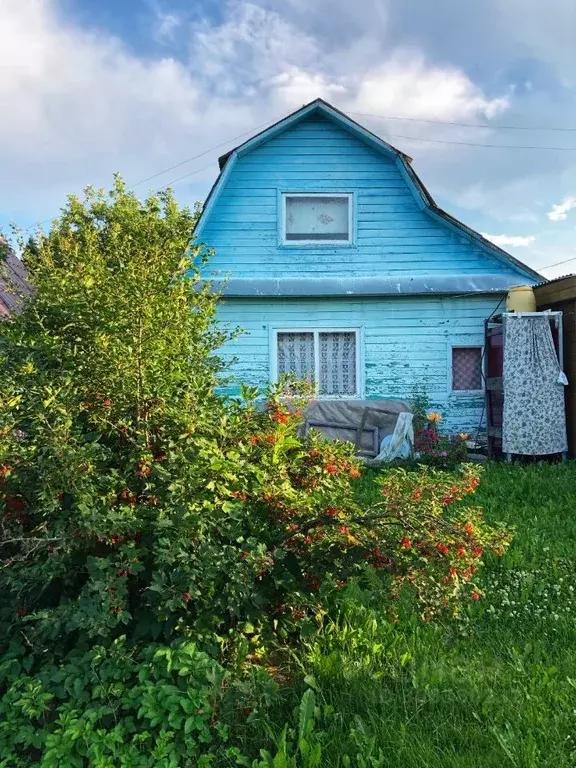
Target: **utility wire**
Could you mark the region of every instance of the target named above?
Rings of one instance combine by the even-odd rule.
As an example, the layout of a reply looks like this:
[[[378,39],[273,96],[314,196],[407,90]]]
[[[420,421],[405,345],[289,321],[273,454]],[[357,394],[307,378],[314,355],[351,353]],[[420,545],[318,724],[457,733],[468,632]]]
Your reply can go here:
[[[157,189],[156,191],[160,191],[167,188],[176,183],[184,179],[208,169],[214,167],[212,162],[207,165],[195,170],[185,174],[169,182],[163,186]]]
[[[279,118],[274,118],[247,131],[230,138],[225,141],[213,146],[194,156],[181,161],[135,183],[127,188],[130,190],[165,173],[202,157],[209,153],[243,137],[254,133],[260,129],[276,122]],[[179,177],[155,190],[160,191],[183,179],[201,172],[212,166],[212,162],[210,164]],[[55,217],[51,217],[22,229],[23,232],[27,232],[52,221]]]
[[[165,173],[202,157],[213,151],[241,138],[252,134],[268,125],[275,123],[280,118],[274,118],[256,126],[249,130],[228,139],[214,146],[209,148],[195,156],[186,159],[160,171],[137,182],[129,187],[130,190]]]
[[[576,151],[576,147],[555,147],[532,145],[504,145],[429,139],[419,137],[394,134],[388,134],[387,137],[438,144],[491,148],[560,151]],[[260,129],[276,122],[279,118],[274,118],[209,148],[198,154],[172,165],[138,181],[129,187],[130,191],[144,183],[204,156],[232,142],[254,133]],[[407,118],[353,112],[349,114],[386,119],[401,120],[467,127],[504,129],[576,131],[576,128],[512,126],[493,126],[489,124],[472,124],[413,118]],[[209,168],[211,164],[183,175],[160,187],[157,191],[163,190],[169,186]],[[50,221],[55,217],[51,217],[25,228],[21,231],[27,232]]]
[[[555,147],[535,145],[511,145],[491,144],[467,142],[448,140],[440,140],[394,134],[387,134],[386,139],[390,137],[416,141],[420,141],[429,143],[453,145],[460,145],[474,147],[496,148],[532,150],[540,150],[561,151],[576,152],[576,147]]]
[[[495,125],[488,123],[465,123],[410,117],[404,117],[381,115],[359,112],[350,112],[349,114],[380,119],[415,122],[471,128],[488,128],[494,130],[512,130],[545,131],[576,132],[576,127],[537,126],[499,125]]]
[[[540,270],[547,269],[565,264],[566,264],[575,260],[576,260],[576,256],[570,259],[560,262],[536,268]]]

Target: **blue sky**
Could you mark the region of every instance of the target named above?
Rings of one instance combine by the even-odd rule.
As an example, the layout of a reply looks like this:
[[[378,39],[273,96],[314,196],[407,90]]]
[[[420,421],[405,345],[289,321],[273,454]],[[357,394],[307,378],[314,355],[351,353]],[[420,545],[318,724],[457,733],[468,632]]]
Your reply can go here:
[[[0,229],[15,221],[25,228],[56,214],[68,192],[79,192],[87,183],[106,187],[117,169],[132,184],[220,144],[225,145],[135,188],[139,193],[174,181],[177,197],[185,204],[204,198],[217,172],[217,156],[238,142],[232,138],[256,129],[321,95],[413,157],[415,168],[439,204],[551,278],[576,269],[576,2],[565,0],[354,0],[98,0],[0,0],[0,22],[3,38],[0,50]],[[561,150],[478,147],[471,144],[565,148]],[[489,127],[466,127],[447,123],[483,124]],[[535,127],[570,128],[575,130],[539,130]],[[504,126],[523,126],[526,130],[509,130]]]

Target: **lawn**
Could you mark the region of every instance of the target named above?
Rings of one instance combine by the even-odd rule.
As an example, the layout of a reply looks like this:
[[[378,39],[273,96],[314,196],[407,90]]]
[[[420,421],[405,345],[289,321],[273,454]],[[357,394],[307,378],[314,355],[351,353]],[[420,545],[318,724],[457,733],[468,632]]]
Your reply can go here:
[[[471,605],[462,621],[445,627],[423,624],[407,613],[395,625],[386,620],[385,609],[371,603],[369,590],[349,590],[339,615],[299,653],[290,685],[280,685],[276,691],[255,684],[251,715],[246,723],[232,725],[235,739],[245,753],[256,755],[262,746],[275,753],[283,723],[288,723],[288,754],[297,754],[298,717],[305,717],[310,694],[298,711],[298,703],[307,687],[313,688],[316,707],[313,731],[297,760],[278,756],[274,766],[348,766],[362,768],[422,767],[487,768],[547,766],[574,768],[576,760],[576,465],[570,464],[521,466],[500,464],[487,465],[477,499],[489,521],[501,521],[515,529],[513,544],[503,558],[490,560],[483,574],[484,599]],[[367,498],[376,492],[371,474],[359,480],[359,493]]]

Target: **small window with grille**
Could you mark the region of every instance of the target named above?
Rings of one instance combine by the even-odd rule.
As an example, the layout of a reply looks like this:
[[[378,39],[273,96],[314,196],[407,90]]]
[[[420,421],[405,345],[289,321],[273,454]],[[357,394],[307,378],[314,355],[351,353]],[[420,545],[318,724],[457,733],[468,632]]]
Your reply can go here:
[[[479,391],[483,389],[482,378],[482,347],[452,347],[452,391]]]

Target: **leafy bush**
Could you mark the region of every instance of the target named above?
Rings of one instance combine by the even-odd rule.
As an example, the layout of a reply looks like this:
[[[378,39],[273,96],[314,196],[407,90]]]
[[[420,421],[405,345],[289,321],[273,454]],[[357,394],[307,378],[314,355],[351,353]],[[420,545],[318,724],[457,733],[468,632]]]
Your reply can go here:
[[[227,737],[226,727],[217,721],[217,710],[226,676],[221,666],[189,642],[179,642],[169,646],[150,644],[138,651],[121,637],[107,647],[96,645],[88,651],[78,650],[70,654],[63,664],[44,664],[36,675],[27,676],[27,660],[14,654],[6,654],[0,666],[0,680],[5,690],[0,706],[0,753],[2,766],[23,766],[38,765],[44,768],[55,768],[91,765],[107,768],[206,766],[214,764],[211,757],[222,747]]]
[[[417,453],[418,462],[421,463],[444,468],[453,468],[466,459],[467,453],[466,441],[469,436],[466,432],[454,436],[440,431],[439,425],[443,418],[440,413],[432,411],[428,413],[419,413],[415,421],[417,425],[415,429],[415,449]]]
[[[303,439],[298,402],[273,389],[263,407],[257,391],[244,389],[242,400],[224,400],[215,394],[224,366],[215,353],[228,334],[215,323],[217,298],[201,280],[202,249],[188,247],[196,215],[178,208],[168,192],[141,203],[118,181],[109,196],[89,190],[85,202],[71,198],[52,230],[27,246],[24,253],[36,291],[20,315],[0,327],[0,589],[0,639],[9,652],[4,681],[11,725],[5,748],[25,765],[31,749],[83,759],[80,749],[102,748],[102,766],[138,756],[138,741],[125,733],[141,733],[146,750],[168,761],[191,740],[218,736],[216,722],[206,723],[203,693],[197,695],[197,724],[171,736],[160,729],[158,716],[182,724],[168,699],[146,714],[143,691],[130,676],[136,658],[161,677],[152,661],[167,653],[191,653],[181,642],[193,640],[202,650],[247,653],[268,638],[310,633],[324,617],[328,597],[372,565],[392,599],[405,587],[413,587],[426,619],[472,595],[468,584],[485,548],[502,549],[507,534],[486,525],[473,507],[461,512],[452,504],[475,490],[478,475],[470,467],[450,478],[430,473],[420,476],[393,475],[381,485],[384,494],[371,508],[357,503],[353,485],[361,470],[350,445],[324,442],[318,434]],[[85,705],[82,691],[56,689],[57,680],[75,676],[97,686],[90,675],[120,648],[128,661],[119,660],[119,684],[105,695],[125,702],[119,715]],[[217,675],[215,664],[197,656],[198,665]],[[133,742],[114,755],[111,750],[128,738]],[[178,710],[181,694],[174,690],[174,707]],[[171,680],[172,662],[164,670]]]
[[[1,586],[5,597],[0,613],[5,638],[21,637],[25,626],[29,654],[66,653],[83,643],[106,642],[125,634],[131,639],[166,643],[193,630],[194,638],[225,638],[239,630],[257,636],[262,631],[290,632],[296,623],[318,612],[320,588],[336,589],[368,562],[401,576],[408,567],[403,540],[417,530],[428,548],[435,544],[444,508],[433,499],[433,481],[423,502],[401,497],[395,508],[361,509],[353,495],[353,481],[361,471],[349,445],[299,437],[301,415],[295,403],[289,408],[280,391],[271,391],[266,409],[256,408],[257,390],[243,390],[243,401],[224,401],[213,392],[223,365],[214,353],[226,336],[214,322],[216,298],[201,281],[200,250],[187,247],[195,215],[179,210],[168,192],[140,204],[118,180],[109,197],[89,191],[84,203],[72,198],[51,231],[25,250],[36,293],[18,317],[2,326],[0,405],[0,450],[3,512]],[[448,559],[437,555],[428,562],[449,569]],[[472,482],[470,473],[458,485],[456,496]],[[485,534],[479,523],[478,542]]]

